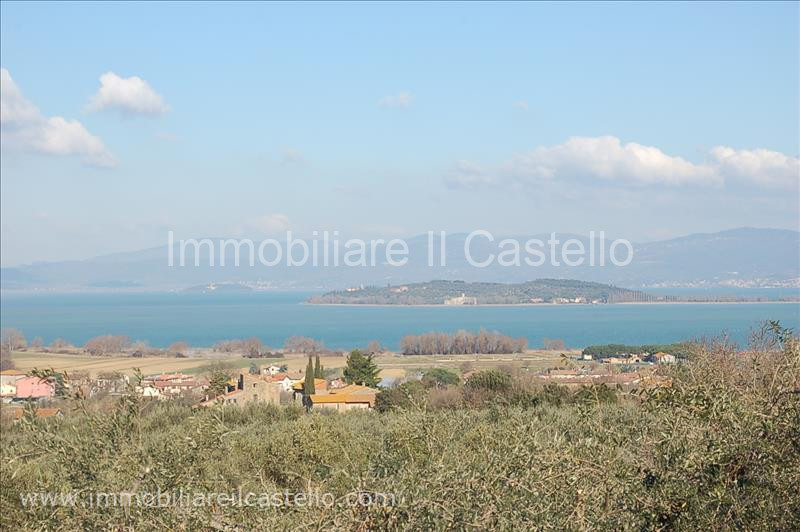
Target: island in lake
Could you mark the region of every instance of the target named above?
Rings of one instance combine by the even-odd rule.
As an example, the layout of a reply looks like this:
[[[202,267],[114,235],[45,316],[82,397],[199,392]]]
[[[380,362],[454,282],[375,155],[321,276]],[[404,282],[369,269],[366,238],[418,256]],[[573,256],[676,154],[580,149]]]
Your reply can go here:
[[[541,279],[522,283],[509,284],[501,283],[450,281],[440,280],[383,287],[367,286],[329,292],[311,297],[307,302],[315,304],[363,304],[386,305],[482,305],[495,304],[499,305],[522,304],[605,304],[609,303],[674,301],[670,296],[654,296],[641,291],[622,288],[600,283],[563,279]]]
[[[310,297],[307,302],[313,304],[363,305],[520,305],[543,304],[602,304],[625,303],[724,303],[799,302],[800,298],[794,295],[775,298],[753,296],[711,294],[677,295],[655,295],[639,290],[622,288],[606,284],[569,279],[540,279],[521,283],[498,283],[437,280],[428,282],[384,286],[362,286],[333,291]]]

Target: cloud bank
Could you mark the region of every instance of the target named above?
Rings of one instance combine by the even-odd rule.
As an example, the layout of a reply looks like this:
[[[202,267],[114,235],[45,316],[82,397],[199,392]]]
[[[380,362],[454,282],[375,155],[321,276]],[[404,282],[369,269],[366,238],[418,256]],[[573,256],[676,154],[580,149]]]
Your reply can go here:
[[[37,107],[24,96],[7,69],[3,68],[0,71],[0,124],[3,148],[31,151],[44,154],[65,156],[74,155],[82,156],[84,162],[93,166],[110,167],[116,165],[115,160],[100,138],[89,133],[78,120],[69,120],[59,116],[47,117],[43,116]]]
[[[409,108],[412,102],[412,97],[410,93],[404,91],[394,95],[386,96],[378,101],[378,106],[384,108]]]
[[[704,163],[693,163],[680,157],[668,155],[656,147],[631,142],[624,144],[618,138],[611,136],[595,137],[574,137],[561,144],[548,147],[541,146],[497,166],[488,167],[469,161],[459,161],[445,179],[447,185],[454,188],[500,187],[507,186],[514,187],[560,181],[585,181],[618,182],[626,184],[680,186],[689,185],[719,187],[732,181],[767,187],[795,187],[800,181],[800,161],[784,154],[764,149],[740,150],[723,146],[713,147]]]
[[[155,116],[167,113],[170,109],[162,97],[144,80],[136,76],[123,78],[112,72],[108,72],[100,76],[101,87],[96,94],[92,96],[87,109],[94,111],[116,110],[124,114],[133,115],[144,115]]]

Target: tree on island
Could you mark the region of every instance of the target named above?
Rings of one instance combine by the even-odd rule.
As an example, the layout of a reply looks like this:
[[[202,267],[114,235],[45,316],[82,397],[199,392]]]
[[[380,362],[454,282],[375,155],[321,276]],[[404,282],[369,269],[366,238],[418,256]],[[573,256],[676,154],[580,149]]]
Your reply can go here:
[[[315,394],[315,375],[313,362],[311,357],[309,357],[307,366],[305,374],[304,387],[304,394],[307,398],[310,395]]]
[[[371,387],[376,387],[379,381],[378,375],[379,369],[373,360],[373,355],[365,355],[357,349],[352,351],[348,357],[346,366],[343,373],[345,381],[349,384],[358,384]]]

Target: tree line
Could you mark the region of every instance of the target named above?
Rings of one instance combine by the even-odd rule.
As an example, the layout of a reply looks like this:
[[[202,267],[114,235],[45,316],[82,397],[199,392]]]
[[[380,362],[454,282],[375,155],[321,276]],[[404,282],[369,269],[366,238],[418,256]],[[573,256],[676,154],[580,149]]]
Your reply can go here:
[[[632,355],[653,354],[661,352],[671,354],[679,358],[686,358],[690,349],[692,344],[683,342],[684,343],[660,344],[630,345],[620,344],[608,344],[588,346],[581,352],[585,355],[590,355],[595,359],[600,359],[625,355]]]
[[[499,333],[481,330],[477,333],[461,330],[454,333],[432,332],[419,335],[407,335],[401,339],[401,352],[405,355],[419,355],[442,354],[448,355],[463,354],[501,354],[518,353],[524,351],[527,346],[527,338],[513,338]]]

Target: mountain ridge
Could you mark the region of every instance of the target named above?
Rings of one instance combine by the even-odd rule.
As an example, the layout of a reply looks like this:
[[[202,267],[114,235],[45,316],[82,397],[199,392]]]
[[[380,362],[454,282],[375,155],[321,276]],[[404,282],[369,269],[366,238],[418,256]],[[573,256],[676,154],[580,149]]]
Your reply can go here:
[[[557,267],[547,263],[536,267],[527,266],[475,268],[469,265],[464,257],[464,245],[467,233],[450,233],[445,241],[448,260],[446,266],[427,266],[426,256],[428,243],[426,234],[405,239],[409,247],[408,264],[400,269],[381,262],[373,267],[287,267],[285,262],[273,267],[261,265],[234,267],[231,259],[226,266],[208,267],[208,251],[201,252],[201,266],[168,267],[167,262],[167,245],[157,246],[134,251],[119,252],[77,261],[43,262],[0,269],[0,286],[4,290],[92,290],[101,287],[129,287],[140,290],[177,290],[210,283],[243,282],[262,288],[336,289],[362,285],[379,285],[421,282],[437,279],[462,280],[468,282],[495,282],[512,283],[544,278],[574,279],[636,289],[652,287],[731,287],[800,286],[800,232],[784,229],[742,227],[709,233],[695,233],[665,240],[633,244],[634,258],[630,265],[624,267],[602,266]],[[474,240],[471,249],[478,255],[497,254],[497,244],[503,237],[519,240],[548,237],[547,235],[496,237],[494,243],[482,238]],[[557,234],[560,240],[574,238],[587,245],[588,236]]]

